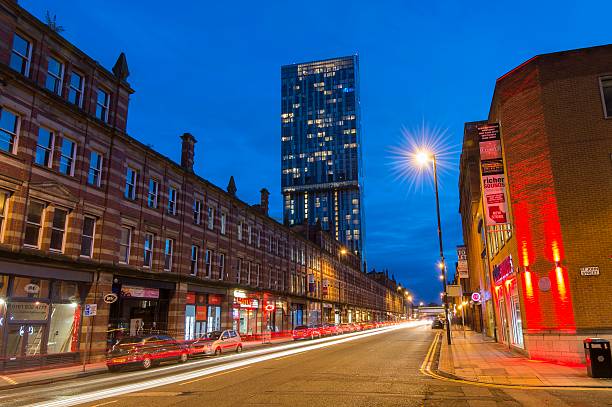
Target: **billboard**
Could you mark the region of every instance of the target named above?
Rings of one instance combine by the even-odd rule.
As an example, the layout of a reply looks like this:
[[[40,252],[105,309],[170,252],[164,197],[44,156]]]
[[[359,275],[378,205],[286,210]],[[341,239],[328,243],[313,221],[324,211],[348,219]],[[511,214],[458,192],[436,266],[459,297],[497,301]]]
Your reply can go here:
[[[505,177],[500,134],[500,128],[498,123],[491,123],[477,126],[479,140],[479,144],[484,205],[486,225],[491,226],[505,224],[509,222],[508,215],[508,207],[506,193],[506,181]]]

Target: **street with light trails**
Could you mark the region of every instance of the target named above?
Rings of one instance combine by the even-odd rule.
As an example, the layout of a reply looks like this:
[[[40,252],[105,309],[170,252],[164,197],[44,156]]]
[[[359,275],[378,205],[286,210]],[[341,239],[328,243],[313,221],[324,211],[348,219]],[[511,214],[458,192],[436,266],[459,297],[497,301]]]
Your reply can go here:
[[[410,323],[402,325],[344,336],[278,346],[219,358],[194,361],[183,366],[171,365],[149,370],[100,375],[89,379],[68,380],[51,385],[33,386],[0,392],[0,401],[3,406],[70,406],[75,405],[98,406],[176,406],[180,405],[253,406],[293,405],[298,406],[328,405],[345,406],[514,406],[524,405],[555,406],[609,405],[612,401],[612,392],[591,390],[552,390],[518,387],[514,388],[476,385],[466,382],[448,380],[422,370],[428,367],[434,370],[437,350],[434,344],[435,332],[426,323]]]

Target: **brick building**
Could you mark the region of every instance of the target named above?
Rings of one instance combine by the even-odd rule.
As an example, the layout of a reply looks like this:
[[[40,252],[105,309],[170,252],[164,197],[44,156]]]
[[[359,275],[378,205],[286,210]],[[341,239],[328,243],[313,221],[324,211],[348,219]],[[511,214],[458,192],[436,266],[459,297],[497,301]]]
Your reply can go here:
[[[114,338],[143,331],[163,331],[186,339],[214,329],[233,327],[246,336],[287,330],[298,324],[399,318],[404,309],[402,296],[360,272],[361,259],[343,248],[336,240],[313,226],[301,231],[285,227],[268,216],[268,190],[262,189],[260,203],[252,206],[238,199],[233,176],[225,191],[193,173],[195,137],[185,132],[181,137],[181,164],[174,162],[126,134],[129,97],[133,91],[127,81],[129,74],[126,58],[122,53],[110,72],[11,0],[2,0],[0,10],[0,370],[48,365],[87,357],[99,358]],[[94,316],[85,314],[86,305],[98,305]]]
[[[503,159],[507,181],[510,227],[505,229],[486,229],[486,240],[482,220],[482,199],[478,157],[478,138],[471,123],[467,123],[461,161],[460,189],[464,239],[468,247],[471,287],[481,290],[495,310],[493,325],[499,340],[527,353],[529,357],[574,362],[583,361],[582,339],[593,335],[612,339],[612,305],[607,297],[612,281],[612,68],[612,46],[608,45],[536,56],[498,79],[487,122],[500,124]],[[506,264],[509,273],[495,273]]]

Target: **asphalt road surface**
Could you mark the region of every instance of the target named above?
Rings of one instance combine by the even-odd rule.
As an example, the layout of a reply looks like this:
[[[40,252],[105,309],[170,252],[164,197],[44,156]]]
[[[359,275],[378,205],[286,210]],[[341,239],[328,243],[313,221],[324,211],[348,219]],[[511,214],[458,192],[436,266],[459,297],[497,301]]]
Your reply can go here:
[[[332,407],[383,406],[467,406],[471,407],[510,406],[564,407],[569,406],[612,406],[612,391],[586,390],[582,391],[487,387],[436,379],[422,373],[421,368],[430,350],[434,334],[428,325],[386,329],[354,335],[280,346],[257,351],[153,369],[145,372],[122,372],[60,382],[50,385],[34,386],[0,392],[0,405],[9,407],[27,405],[50,406],[78,405],[119,407],[154,406],[328,406]]]

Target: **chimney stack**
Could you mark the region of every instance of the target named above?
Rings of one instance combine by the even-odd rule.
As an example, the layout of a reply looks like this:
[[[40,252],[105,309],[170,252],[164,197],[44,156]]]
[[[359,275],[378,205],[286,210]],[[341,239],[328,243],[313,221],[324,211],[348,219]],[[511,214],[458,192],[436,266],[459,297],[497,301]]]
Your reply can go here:
[[[269,204],[269,192],[266,188],[262,188],[260,192],[260,207],[264,214],[268,216]]]
[[[194,147],[196,140],[192,134],[188,133],[184,133],[181,137],[182,141],[182,145],[181,166],[186,170],[193,173],[194,157]]]

